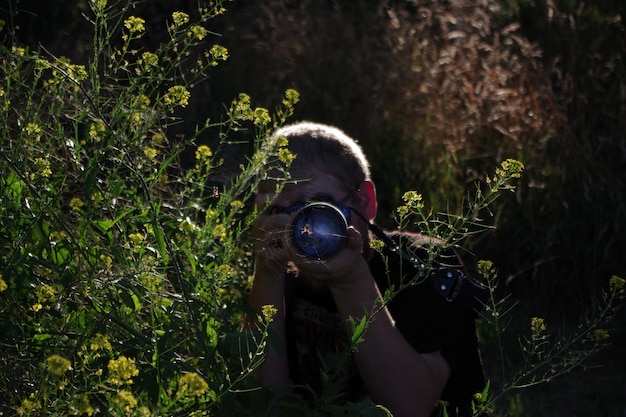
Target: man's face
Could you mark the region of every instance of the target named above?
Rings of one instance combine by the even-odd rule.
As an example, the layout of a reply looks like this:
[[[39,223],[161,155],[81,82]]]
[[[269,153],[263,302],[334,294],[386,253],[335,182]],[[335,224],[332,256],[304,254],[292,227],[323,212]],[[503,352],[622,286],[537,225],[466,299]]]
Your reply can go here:
[[[341,204],[349,207],[354,205],[350,197],[355,190],[347,186],[341,184],[333,177],[327,174],[317,173],[298,180],[292,180],[286,183],[278,195],[276,193],[278,183],[270,180],[261,182],[259,186],[256,201],[257,207],[260,211],[265,208],[267,204],[281,208],[286,208],[305,203],[315,201],[322,201],[334,204]]]

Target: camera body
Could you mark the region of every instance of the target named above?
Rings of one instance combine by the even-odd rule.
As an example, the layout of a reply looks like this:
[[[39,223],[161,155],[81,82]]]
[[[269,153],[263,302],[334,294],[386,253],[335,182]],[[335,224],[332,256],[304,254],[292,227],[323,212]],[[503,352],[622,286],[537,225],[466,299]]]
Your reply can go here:
[[[303,255],[312,259],[323,260],[331,257],[341,250],[346,244],[349,214],[349,208],[339,205],[335,205],[327,202],[317,201],[292,206],[282,210],[289,214],[294,214],[288,228],[287,237],[295,248]]]

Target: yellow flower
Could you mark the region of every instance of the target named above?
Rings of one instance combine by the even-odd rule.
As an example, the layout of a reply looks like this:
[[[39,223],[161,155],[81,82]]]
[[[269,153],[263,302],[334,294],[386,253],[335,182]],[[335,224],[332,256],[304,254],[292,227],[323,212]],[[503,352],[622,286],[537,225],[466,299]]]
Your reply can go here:
[[[544,319],[539,317],[531,317],[531,336],[533,340],[538,340],[544,338],[544,333],[547,329],[546,324]]]
[[[105,269],[110,269],[113,263],[113,259],[109,256],[104,254],[101,254],[99,258],[101,262],[103,262]]]
[[[73,405],[76,410],[76,412],[80,415],[86,414],[88,416],[92,416],[95,412],[94,408],[89,404],[89,398],[87,394],[82,394],[76,397]]]
[[[605,329],[595,329],[593,333],[594,340],[597,342],[600,342],[605,340],[609,338],[609,332]]]
[[[135,412],[138,417],[148,417],[152,416],[152,414],[149,408],[145,406],[142,406]]]
[[[158,153],[158,152],[155,148],[149,147],[148,147],[144,149],[144,155],[149,159],[155,159]]]
[[[124,26],[128,29],[131,34],[136,34],[141,33],[145,31],[145,20],[141,18],[133,16],[128,17],[124,22]]]
[[[144,239],[144,235],[140,233],[131,233],[129,236],[129,238],[133,244],[134,245],[136,246],[140,244]]]
[[[201,40],[205,38],[208,33],[207,29],[201,26],[197,25],[192,25],[194,26],[191,26],[187,33],[187,37],[193,38],[197,40]]]
[[[283,163],[288,166],[290,166],[292,162],[296,159],[296,154],[292,153],[292,152],[285,148],[283,148],[278,151],[278,159]]]
[[[221,242],[222,241],[227,238],[227,231],[226,227],[222,224],[216,224],[213,229],[213,236]]]
[[[197,396],[204,394],[208,388],[208,384],[198,373],[193,372],[191,373],[187,373],[181,377],[179,381],[179,385],[177,395],[180,396],[190,395]]]
[[[53,354],[47,358],[46,363],[47,361],[48,370],[53,374],[59,376],[68,371],[71,370],[71,361],[59,355]]]
[[[94,337],[90,339],[90,348],[92,351],[103,350],[112,351],[112,346],[108,340],[108,336],[98,333]]]
[[[154,133],[151,138],[152,144],[155,145],[161,144],[165,139],[164,135],[161,133]]]
[[[85,204],[82,199],[81,199],[77,197],[73,197],[70,201],[69,204],[71,210],[75,212],[81,212]]]
[[[13,53],[18,56],[24,56],[26,52],[25,48],[17,47],[18,46],[13,46],[12,49],[12,53]]]
[[[220,45],[213,45],[209,52],[214,59],[217,60],[227,60],[229,56],[229,52],[228,49]]]
[[[184,86],[174,86],[169,88],[166,94],[164,95],[163,100],[166,107],[172,107],[178,105],[184,107],[189,103],[190,94]]]
[[[300,96],[297,90],[293,89],[287,89],[285,93],[285,99],[283,100],[283,104],[289,107],[291,107],[297,103],[300,99]]]
[[[232,210],[236,212],[237,212],[243,208],[244,207],[244,203],[240,200],[233,200],[230,204]]]
[[[147,67],[153,66],[157,66],[158,64],[159,57],[155,54],[150,52],[145,52],[142,54],[142,58],[141,63],[142,63]]]
[[[212,151],[211,150],[208,146],[204,145],[200,145],[197,149],[195,153],[196,159],[199,161],[205,161],[209,159],[212,155]]]
[[[225,278],[232,277],[235,273],[235,269],[231,266],[227,264],[223,264],[219,266],[218,265],[216,272],[218,276]]]
[[[409,207],[405,205],[404,205],[397,208],[397,212],[400,217],[406,217],[409,211]]]
[[[422,195],[418,193],[415,191],[409,191],[405,193],[404,194],[402,198],[403,198],[407,205],[414,206],[417,208],[422,208],[423,206],[422,199]]]
[[[261,307],[263,319],[267,322],[269,323],[269,322],[273,321],[273,318],[277,312],[278,311],[274,305],[264,305]]]
[[[37,176],[45,177],[49,177],[52,173],[52,172],[50,168],[50,161],[46,159],[40,158],[36,158],[34,162],[35,167],[37,170],[37,174],[30,176],[34,179]]]
[[[383,241],[381,240],[375,239],[371,239],[369,242],[370,247],[375,250],[379,252],[381,252],[385,245]]]
[[[119,390],[113,401],[118,406],[123,408],[126,413],[129,413],[132,409],[136,407],[138,402],[134,396],[130,391],[124,390]]]
[[[172,18],[174,23],[174,27],[178,27],[185,24],[189,21],[189,15],[186,13],[178,11],[176,11],[172,13]]]
[[[264,126],[271,122],[271,118],[267,109],[258,107],[260,108],[258,108],[254,109],[253,114],[253,122],[255,125],[259,125]]]
[[[105,123],[101,120],[96,118],[90,126],[88,134],[90,139],[94,140],[96,142],[100,142],[104,133],[106,132],[106,127]]]
[[[289,142],[287,138],[283,136],[278,136],[275,143],[277,147],[285,147],[287,146]]]
[[[87,71],[83,65],[77,65],[63,62],[66,72],[71,79],[77,82],[84,80],[88,77]]]
[[[615,275],[610,278],[609,285],[610,291],[617,294],[623,294],[625,286],[626,280],[622,278]]]
[[[108,381],[114,385],[122,385],[126,384],[129,385],[133,383],[132,377],[139,375],[139,371],[136,366],[134,359],[128,358],[124,356],[121,356],[117,359],[111,359],[108,364],[108,368],[109,376]]]
[[[0,276],[0,292],[3,292],[8,289],[8,285],[7,284],[3,279],[3,277],[1,273]]]
[[[55,288],[49,285],[40,285],[35,288],[35,294],[38,302],[41,303],[51,302],[55,300],[55,296],[56,292]]]
[[[134,99],[134,107],[141,110],[144,110],[148,108],[150,104],[150,98],[142,94],[140,95]]]
[[[18,407],[17,412],[20,415],[31,415],[35,411],[41,409],[41,404],[40,400],[35,400],[34,394],[32,394],[28,399],[24,399],[20,407]]]
[[[181,231],[185,233],[191,233],[197,229],[197,226],[191,221],[192,220],[188,218],[184,220],[183,220],[179,223],[178,228]]]
[[[92,10],[93,8],[94,12],[99,13],[103,12],[106,7],[107,3],[107,0],[92,0]]]
[[[41,129],[39,125],[36,123],[31,123],[33,122],[26,124],[25,130],[28,136],[35,138],[38,142],[40,139],[41,133]]]

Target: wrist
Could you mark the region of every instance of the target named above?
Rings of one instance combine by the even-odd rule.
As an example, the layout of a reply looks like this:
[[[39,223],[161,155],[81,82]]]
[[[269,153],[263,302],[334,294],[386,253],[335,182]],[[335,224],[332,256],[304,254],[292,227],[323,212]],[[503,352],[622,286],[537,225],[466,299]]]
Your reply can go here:
[[[344,291],[349,293],[359,288],[366,286],[370,283],[375,285],[374,279],[367,263],[364,258],[360,257],[355,262],[351,264],[349,268],[346,268],[344,273],[339,275],[337,279],[329,280],[328,285],[331,290],[338,291]]]

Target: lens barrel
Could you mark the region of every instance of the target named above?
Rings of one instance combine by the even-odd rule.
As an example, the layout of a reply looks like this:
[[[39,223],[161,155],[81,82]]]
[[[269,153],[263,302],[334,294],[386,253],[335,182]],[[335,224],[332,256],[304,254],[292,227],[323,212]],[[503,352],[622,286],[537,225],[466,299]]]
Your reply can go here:
[[[295,247],[305,256],[316,259],[326,259],[336,254],[339,250],[345,246],[348,225],[347,220],[340,209],[329,203],[323,202],[312,202],[306,204],[297,210],[294,216],[291,226],[291,239]]]

